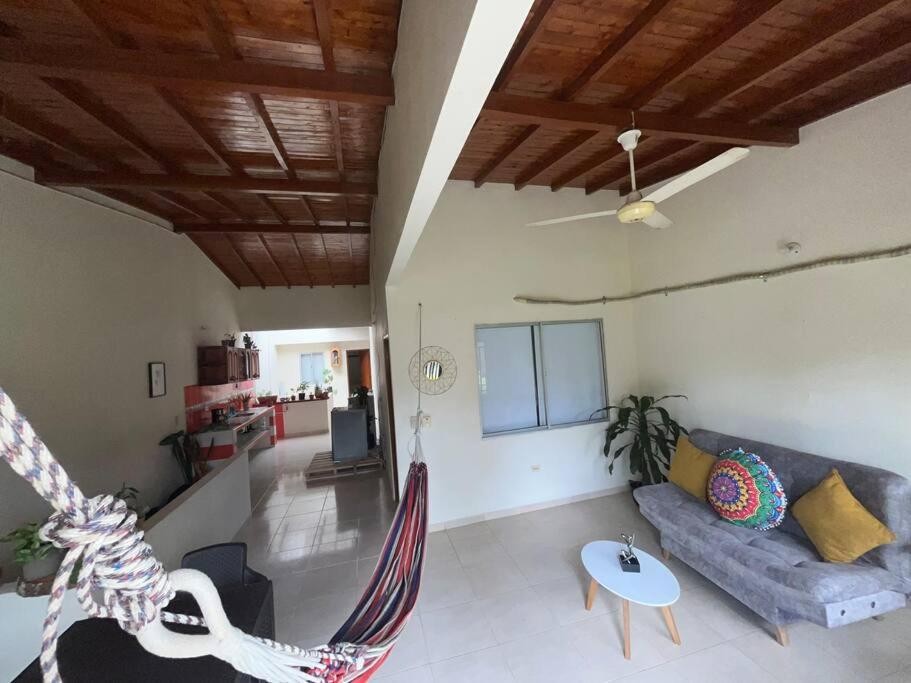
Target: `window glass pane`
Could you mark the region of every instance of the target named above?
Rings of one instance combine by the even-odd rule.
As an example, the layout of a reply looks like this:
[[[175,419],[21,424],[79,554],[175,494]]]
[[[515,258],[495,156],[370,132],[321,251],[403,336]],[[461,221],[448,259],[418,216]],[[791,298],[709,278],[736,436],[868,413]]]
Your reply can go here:
[[[300,354],[301,383],[307,382],[313,385],[322,384],[323,378],[323,371],[325,367],[325,362],[324,353],[310,353]]]
[[[476,329],[476,346],[482,429],[484,435],[539,426],[534,346],[531,326],[508,326]]]
[[[547,323],[541,325],[542,353],[548,422],[549,426],[587,421],[594,411],[606,405],[604,385],[603,358],[601,339],[601,328],[599,322],[575,322],[571,323]]]

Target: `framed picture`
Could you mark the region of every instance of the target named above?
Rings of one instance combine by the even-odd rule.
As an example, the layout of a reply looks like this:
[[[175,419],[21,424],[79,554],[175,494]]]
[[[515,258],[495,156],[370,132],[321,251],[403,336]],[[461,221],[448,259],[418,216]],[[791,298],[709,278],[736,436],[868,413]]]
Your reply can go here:
[[[149,397],[160,397],[166,395],[166,367],[164,362],[148,362],[149,382]]]
[[[341,352],[338,346],[333,346],[330,350],[330,364],[332,368],[337,369],[341,368],[342,365]]]

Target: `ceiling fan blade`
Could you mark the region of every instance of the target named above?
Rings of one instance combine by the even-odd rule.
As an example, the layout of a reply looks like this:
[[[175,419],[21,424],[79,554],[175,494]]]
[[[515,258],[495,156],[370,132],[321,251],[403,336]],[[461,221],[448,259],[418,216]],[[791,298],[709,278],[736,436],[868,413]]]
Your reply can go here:
[[[539,221],[526,224],[526,227],[541,227],[582,220],[605,216],[614,215],[618,212],[615,210],[602,211],[575,215],[558,218]]]
[[[664,229],[672,226],[673,222],[663,214],[656,210],[652,215],[645,219],[643,222],[653,228],[658,229]]]
[[[645,200],[657,203],[665,200],[685,189],[699,182],[745,158],[749,153],[749,148],[735,147],[724,152],[704,163],[672,180],[644,197]]]

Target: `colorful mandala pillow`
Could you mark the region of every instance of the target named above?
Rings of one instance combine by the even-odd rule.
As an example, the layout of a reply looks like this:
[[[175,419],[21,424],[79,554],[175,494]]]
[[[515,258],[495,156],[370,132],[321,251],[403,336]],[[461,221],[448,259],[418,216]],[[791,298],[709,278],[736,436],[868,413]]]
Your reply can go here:
[[[779,479],[767,464],[755,454],[745,452],[739,448],[723,452],[710,472],[706,491],[708,502],[721,517],[734,524],[763,531],[776,527],[783,521],[788,501]]]

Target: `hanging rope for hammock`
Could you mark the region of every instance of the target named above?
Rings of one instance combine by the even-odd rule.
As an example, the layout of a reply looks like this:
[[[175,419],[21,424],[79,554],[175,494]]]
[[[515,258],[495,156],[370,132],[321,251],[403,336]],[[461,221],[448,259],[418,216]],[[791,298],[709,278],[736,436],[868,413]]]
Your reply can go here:
[[[166,658],[187,658],[213,654],[244,674],[275,683],[337,683],[367,680],[385,659],[402,632],[416,603],[423,566],[427,525],[427,469],[421,458],[419,426],[415,433],[415,449],[402,496],[370,584],[352,614],[327,645],[308,650],[249,635],[230,625],[215,587],[206,575],[190,568],[166,572],[136,526],[137,516],[119,499],[107,494],[87,499],[0,386],[0,456],[56,510],[39,532],[42,538],[67,551],[52,586],[42,637],[40,661],[44,683],[59,683],[61,679],[56,660],[59,618],[67,583],[76,563],[82,561],[76,583],[77,600],[91,617],[114,618],[125,631],[135,635],[145,650]],[[164,611],[177,590],[191,593],[200,607],[203,618]],[[165,628],[163,622],[203,626],[210,632],[196,635],[178,633]],[[102,602],[97,602],[92,591],[100,592]]]

